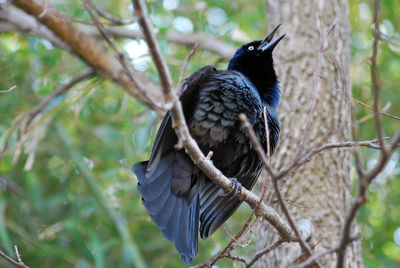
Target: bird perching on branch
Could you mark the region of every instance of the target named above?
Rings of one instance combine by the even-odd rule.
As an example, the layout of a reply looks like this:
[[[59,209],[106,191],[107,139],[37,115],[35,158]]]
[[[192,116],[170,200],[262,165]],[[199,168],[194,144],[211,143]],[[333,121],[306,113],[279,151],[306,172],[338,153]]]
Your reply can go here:
[[[269,134],[269,147],[272,155],[277,145],[280,127],[276,110],[279,102],[280,92],[277,77],[274,70],[272,52],[284,35],[273,40],[273,37],[280,25],[278,25],[262,40],[251,42],[238,49],[230,62],[227,70],[218,70],[209,65],[198,70],[187,79],[182,88],[180,98],[191,135],[197,142],[204,154],[213,153],[212,159],[215,166],[234,182],[236,186],[241,185],[250,190],[258,178],[262,168],[262,164],[255,151],[247,133],[242,126],[238,116],[242,113],[246,115],[263,147],[267,147],[266,129],[262,111],[266,109]],[[198,232],[201,238],[206,239],[230,217],[242,202],[237,197],[237,191],[226,194],[196,166],[183,149],[175,149],[178,139],[172,126],[170,114],[168,112],[162,121],[155,140],[149,160],[135,164],[133,170],[139,180],[138,189],[142,196],[143,203],[155,223],[167,239],[175,243],[176,248],[187,265],[197,256],[198,246]]]

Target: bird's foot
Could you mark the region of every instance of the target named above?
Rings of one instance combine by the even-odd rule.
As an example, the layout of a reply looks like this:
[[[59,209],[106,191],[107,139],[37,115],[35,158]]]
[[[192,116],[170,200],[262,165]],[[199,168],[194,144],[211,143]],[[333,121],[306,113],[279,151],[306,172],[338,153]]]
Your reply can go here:
[[[225,196],[229,195],[233,193],[233,196],[231,197],[236,197],[240,194],[242,185],[241,184],[236,178],[230,178],[231,181],[234,187],[233,191],[227,192],[226,192],[222,189],[220,189],[220,196]]]

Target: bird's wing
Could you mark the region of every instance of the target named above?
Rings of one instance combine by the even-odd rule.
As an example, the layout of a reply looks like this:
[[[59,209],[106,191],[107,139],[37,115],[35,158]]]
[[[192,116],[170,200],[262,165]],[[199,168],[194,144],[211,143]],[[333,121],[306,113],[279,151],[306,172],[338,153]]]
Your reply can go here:
[[[174,146],[177,142],[177,138],[175,132],[172,127],[170,113],[168,112],[165,116],[160,126],[155,139],[151,155],[146,170],[146,177],[150,177],[155,171],[162,155],[173,150]],[[217,70],[212,65],[207,65],[195,72],[187,79],[182,87],[180,99],[183,107],[184,114],[186,119],[190,118],[195,108],[195,105],[197,101],[197,97],[201,85],[208,81]]]
[[[191,263],[193,258],[197,256],[197,246],[199,215],[199,184],[192,185],[192,177],[194,165],[189,156],[183,150],[175,151],[174,146],[177,142],[177,137],[172,127],[170,114],[168,112],[162,122],[156,137],[151,156],[149,161],[141,162],[134,165],[133,170],[139,180],[138,189],[142,196],[142,201],[152,219],[167,239],[174,242],[177,249],[186,264]],[[182,102],[185,117],[188,118],[193,113],[197,100],[196,96],[201,89],[201,85],[212,77],[212,73],[216,70],[211,66],[206,66],[198,71],[188,78],[183,87],[180,98]]]

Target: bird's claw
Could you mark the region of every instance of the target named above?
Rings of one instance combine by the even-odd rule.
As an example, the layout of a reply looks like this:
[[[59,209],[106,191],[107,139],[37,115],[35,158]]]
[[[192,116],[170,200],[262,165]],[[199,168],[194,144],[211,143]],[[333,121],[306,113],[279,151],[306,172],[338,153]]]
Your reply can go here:
[[[231,197],[235,197],[239,195],[240,194],[242,185],[241,184],[236,178],[230,178],[231,181],[234,187],[233,191],[227,193],[222,189],[220,189],[220,196],[225,196],[229,195],[233,193],[233,196]]]

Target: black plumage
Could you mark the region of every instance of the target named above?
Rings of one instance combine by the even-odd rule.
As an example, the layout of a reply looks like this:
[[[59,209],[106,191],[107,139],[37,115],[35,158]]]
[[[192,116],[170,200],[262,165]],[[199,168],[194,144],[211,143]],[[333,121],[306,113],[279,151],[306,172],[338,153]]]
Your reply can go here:
[[[271,40],[279,25],[263,40],[251,42],[238,49],[228,66],[228,70],[217,70],[212,66],[206,66],[197,71],[188,78],[182,88],[180,98],[191,135],[195,138],[203,153],[213,152],[213,164],[228,177],[234,178],[246,188],[251,190],[259,175],[262,165],[248,137],[239,120],[239,114],[244,113],[252,125],[263,147],[266,148],[266,134],[262,112],[263,107],[266,107],[270,137],[270,150],[274,152],[278,139],[280,127],[276,111],[280,93],[277,79],[273,66],[272,50],[284,36]],[[166,113],[157,134],[149,161],[138,163],[132,168],[139,181],[138,189],[142,196],[143,203],[154,222],[168,240],[174,242],[185,263],[189,264],[197,256],[198,232],[203,240],[209,236],[231,216],[241,203],[233,193],[227,195],[198,169],[183,149],[177,150],[173,147],[178,141],[171,124],[170,114]]]

